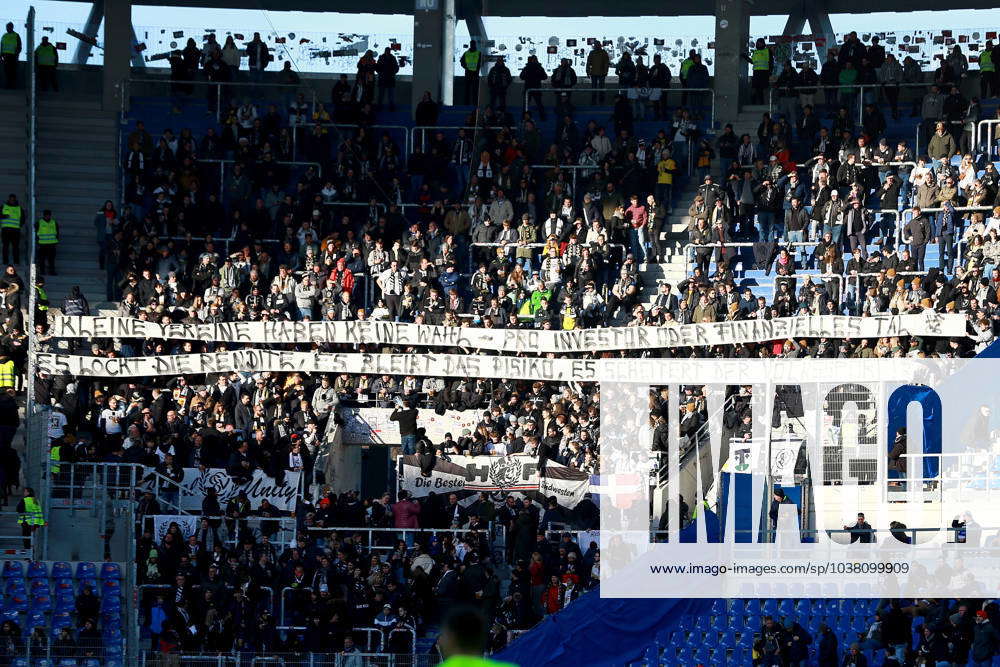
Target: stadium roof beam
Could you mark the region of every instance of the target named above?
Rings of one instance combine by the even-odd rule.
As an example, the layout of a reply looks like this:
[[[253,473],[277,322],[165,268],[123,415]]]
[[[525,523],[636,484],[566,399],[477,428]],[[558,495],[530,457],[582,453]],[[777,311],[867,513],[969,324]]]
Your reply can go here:
[[[662,0],[633,0],[627,3],[609,3],[604,0],[554,0],[544,3],[526,0],[504,0],[489,4],[488,16],[515,17],[539,16],[548,17],[654,16],[693,16],[712,15],[707,11],[713,4],[666,2]],[[138,5],[279,11],[295,11],[390,14],[412,14],[425,0],[336,0],[220,0],[133,0]],[[875,10],[882,12],[904,12],[942,10],[942,4],[928,0],[884,0],[876,6],[866,0],[831,0],[825,3],[826,12],[867,14]],[[790,15],[802,9],[802,0],[756,0],[747,6],[750,16],[773,15]],[[995,9],[995,0],[952,0],[946,9]],[[466,19],[465,9],[459,5],[457,19]]]
[[[94,0],[81,32],[86,35],[96,36],[105,15],[104,0]],[[76,65],[86,65],[93,49],[93,44],[87,41],[79,40],[75,49],[72,63]],[[145,63],[141,53],[136,48],[138,41],[132,25],[130,38],[132,47],[131,56],[131,68],[145,68]]]

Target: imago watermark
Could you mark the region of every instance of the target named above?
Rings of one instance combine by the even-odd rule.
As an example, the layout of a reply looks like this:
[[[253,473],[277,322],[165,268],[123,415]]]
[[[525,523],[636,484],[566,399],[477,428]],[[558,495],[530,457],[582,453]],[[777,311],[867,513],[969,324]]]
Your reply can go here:
[[[608,363],[601,385],[601,595],[610,597],[989,597],[1000,588],[1000,360],[927,360],[915,359],[656,360],[646,368],[630,365],[627,372]]]

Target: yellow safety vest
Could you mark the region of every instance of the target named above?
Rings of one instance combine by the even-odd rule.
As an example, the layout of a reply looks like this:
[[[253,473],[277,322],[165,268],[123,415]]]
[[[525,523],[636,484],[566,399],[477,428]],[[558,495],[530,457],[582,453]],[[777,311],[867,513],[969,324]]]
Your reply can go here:
[[[25,510],[25,514],[19,517],[18,524],[40,525],[44,525],[44,518],[41,506],[34,497],[28,496],[23,499]]]
[[[680,76],[686,79],[687,73],[694,63],[690,58],[683,60],[680,67]]]
[[[55,218],[47,221],[43,219],[39,219],[38,224],[38,233],[37,240],[38,244],[43,245],[58,244],[57,231],[57,224]]]
[[[770,69],[770,63],[769,65],[770,55],[768,49],[755,49],[752,55],[753,71],[765,71]]]
[[[37,47],[35,54],[37,58],[37,63],[42,66],[56,66],[56,48],[51,44],[42,44]]]
[[[467,71],[474,72],[478,71],[480,56],[480,51],[466,51],[465,57],[463,60],[463,65]]]
[[[11,205],[5,203],[0,211],[0,228],[9,228],[19,230],[21,226],[22,208],[18,205]]]
[[[979,61],[980,71],[985,72],[995,72],[995,66],[992,60],[992,52],[989,50],[984,50],[979,57]]]
[[[18,40],[17,34],[13,32],[8,32],[3,34],[3,36],[0,40],[0,53],[5,54],[14,54],[17,52]]]
[[[61,469],[59,463],[61,460],[61,445],[56,445],[50,448],[50,471],[54,474],[59,473]]]
[[[0,364],[0,388],[13,387],[15,379],[15,366],[13,360],[9,360]]]
[[[36,286],[37,295],[36,308],[40,311],[47,311],[50,307],[47,305],[42,303],[43,301],[47,301],[47,293],[43,288]]]

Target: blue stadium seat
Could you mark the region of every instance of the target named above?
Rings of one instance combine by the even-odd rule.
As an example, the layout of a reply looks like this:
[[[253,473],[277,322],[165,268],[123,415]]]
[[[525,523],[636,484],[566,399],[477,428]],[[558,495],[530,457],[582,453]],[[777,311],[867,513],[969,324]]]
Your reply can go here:
[[[75,601],[72,596],[68,597],[64,596],[60,597],[57,596],[53,610],[55,612],[71,612],[75,610]]]
[[[764,615],[775,616],[778,612],[778,601],[773,598],[769,598],[764,601],[762,609]]]
[[[71,612],[59,612],[57,613],[53,613],[52,618],[52,629],[54,634],[58,634],[58,630],[65,628],[71,628],[73,625]]]
[[[101,667],[101,661],[95,658],[85,658],[82,664],[82,667]]]
[[[74,584],[72,578],[60,577],[58,578],[53,578],[53,583],[54,589],[57,594],[61,592],[67,592],[74,595]]]
[[[9,560],[4,562],[2,574],[5,579],[13,577],[24,578],[24,567],[22,561]]]
[[[16,592],[9,597],[5,609],[9,610],[13,609],[17,612],[22,613],[27,612],[29,607],[29,602],[27,594],[24,592]]]
[[[32,597],[30,604],[29,612],[39,612],[43,613],[53,610],[53,602],[51,596],[47,594],[39,594]]]
[[[119,580],[107,580],[102,583],[102,589],[101,596],[114,595],[120,595],[121,586]]]
[[[91,562],[81,562],[77,564],[75,579],[79,580],[88,579],[96,579],[97,575],[97,570],[95,564]]]
[[[29,582],[29,589],[32,594],[50,593],[50,591],[48,579],[31,579]]]
[[[741,616],[745,614],[746,606],[746,601],[741,598],[737,598],[732,600],[732,606],[731,604],[730,612],[732,615]]]
[[[48,568],[46,563],[38,561],[33,561],[28,565],[27,576],[28,579],[35,579],[48,578]]]
[[[5,581],[4,592],[8,596],[18,592],[26,593],[27,589],[26,581],[22,578],[10,578]]]
[[[717,599],[713,601],[711,608],[711,613],[714,615],[720,615],[726,613],[727,609],[726,601],[721,599]]]
[[[19,658],[14,658],[10,664],[10,667],[29,667],[29,663],[27,658],[21,657],[17,657]]]
[[[25,629],[29,632],[38,627],[47,627],[47,619],[44,613],[40,612],[30,611],[25,622]]]
[[[51,573],[52,579],[69,579],[73,578],[73,572],[70,563],[63,561],[53,563]]]
[[[100,578],[103,580],[118,580],[122,579],[120,566],[116,563],[110,562],[106,562],[101,565]]]
[[[4,605],[2,609],[0,609],[0,622],[7,621],[18,622],[18,617],[19,613],[17,609],[7,605]]]
[[[79,662],[74,658],[62,658],[57,663],[58,667],[79,667]]]

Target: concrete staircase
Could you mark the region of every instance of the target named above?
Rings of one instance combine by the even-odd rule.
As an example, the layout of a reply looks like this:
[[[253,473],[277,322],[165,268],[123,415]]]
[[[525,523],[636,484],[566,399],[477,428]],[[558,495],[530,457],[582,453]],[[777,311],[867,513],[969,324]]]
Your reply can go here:
[[[56,259],[57,276],[46,276],[46,289],[54,306],[60,306],[72,286],[79,285],[92,306],[105,300],[105,273],[99,269],[96,237],[93,222],[96,213],[106,199],[115,199],[118,131],[118,113],[102,111],[100,97],[78,95],[71,97],[50,93],[40,93],[38,105],[38,162],[37,205],[39,216],[44,208],[51,209],[60,229],[60,241]]]
[[[757,140],[757,130],[762,118],[762,114],[768,111],[768,105],[743,105],[738,115],[737,119],[733,121],[733,129],[736,136],[739,137],[745,133],[750,135],[755,143]]]
[[[5,203],[10,193],[16,195],[23,209],[24,220],[23,224],[27,222],[28,211],[26,174],[27,170],[27,108],[25,90],[0,90],[0,167],[0,197]],[[22,248],[21,257],[22,263],[18,271],[27,266],[26,250],[27,246],[27,235],[22,233]]]
[[[688,241],[687,231],[690,218],[687,210],[696,193],[698,183],[692,178],[676,196],[674,210],[667,220],[667,225],[660,233],[660,242],[666,257],[664,262],[640,264],[639,271],[643,285],[638,303],[646,304],[647,310],[656,296],[660,282],[667,282],[674,286],[672,293],[679,294],[676,285],[686,277],[684,253],[684,248]]]

